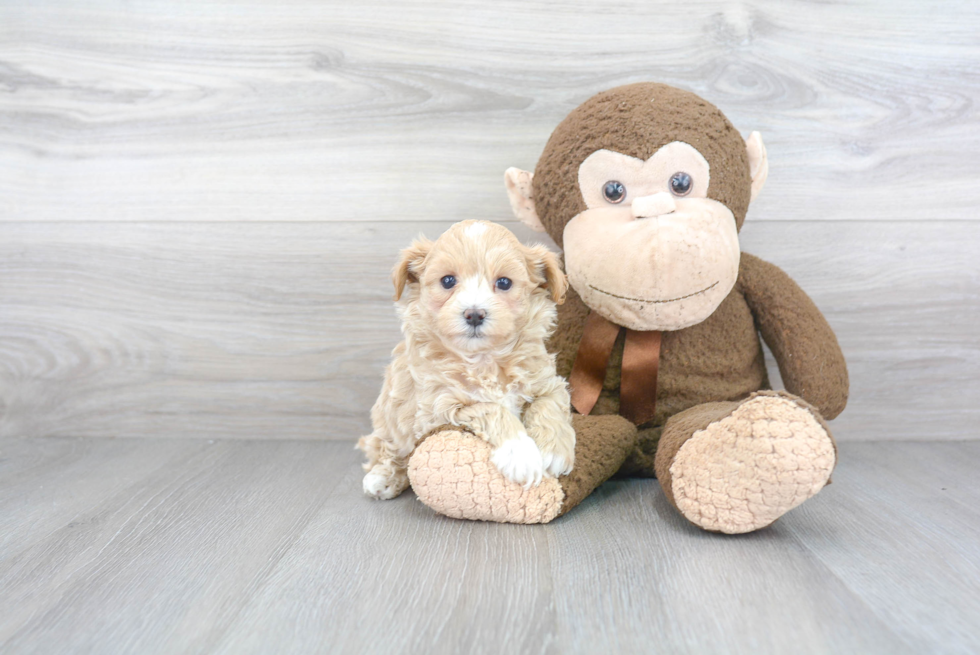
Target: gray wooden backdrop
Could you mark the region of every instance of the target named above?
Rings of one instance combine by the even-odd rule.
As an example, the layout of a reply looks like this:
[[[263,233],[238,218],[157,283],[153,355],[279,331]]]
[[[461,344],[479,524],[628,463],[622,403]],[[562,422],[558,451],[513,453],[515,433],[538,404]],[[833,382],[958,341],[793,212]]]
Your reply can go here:
[[[658,80],[693,90],[718,105],[743,132],[760,129],[768,146],[772,174],[742,233],[744,249],[783,266],[812,295],[838,333],[852,372],[852,401],[833,428],[840,439],[974,439],[980,436],[980,124],[980,2],[832,2],[492,2],[130,2],[0,2],[0,436],[73,436],[352,439],[368,429],[367,413],[398,332],[387,275],[399,249],[420,231],[433,237],[458,219],[500,220],[531,239],[510,217],[501,174],[510,164],[531,169],[552,128],[578,103],[600,90],[632,81]]]

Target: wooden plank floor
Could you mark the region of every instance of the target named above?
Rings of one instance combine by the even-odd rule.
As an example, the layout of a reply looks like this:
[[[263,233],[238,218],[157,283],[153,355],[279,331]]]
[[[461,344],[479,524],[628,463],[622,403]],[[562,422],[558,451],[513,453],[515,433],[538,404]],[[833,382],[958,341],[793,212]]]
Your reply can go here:
[[[358,456],[349,443],[339,441],[49,438],[0,440],[0,653],[305,653],[436,652],[589,653],[606,652],[751,653],[976,653],[980,646],[980,499],[980,442],[854,442],[841,444],[842,460],[831,487],[766,531],[738,537],[711,535],[690,527],[670,508],[653,479],[609,482],[575,511],[546,527],[461,522],[436,516],[409,493],[391,502],[370,501],[360,494]]]

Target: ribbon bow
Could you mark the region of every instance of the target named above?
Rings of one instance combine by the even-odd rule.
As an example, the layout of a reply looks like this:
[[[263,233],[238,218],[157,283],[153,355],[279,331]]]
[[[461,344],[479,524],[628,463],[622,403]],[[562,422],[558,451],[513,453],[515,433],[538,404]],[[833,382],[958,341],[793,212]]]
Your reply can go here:
[[[653,419],[655,414],[661,339],[661,331],[637,331],[624,328],[609,321],[593,310],[587,318],[584,331],[570,377],[572,406],[582,415],[589,414],[597,401],[603,386],[610,356],[620,330],[626,330],[620,390],[620,414],[638,426]]]

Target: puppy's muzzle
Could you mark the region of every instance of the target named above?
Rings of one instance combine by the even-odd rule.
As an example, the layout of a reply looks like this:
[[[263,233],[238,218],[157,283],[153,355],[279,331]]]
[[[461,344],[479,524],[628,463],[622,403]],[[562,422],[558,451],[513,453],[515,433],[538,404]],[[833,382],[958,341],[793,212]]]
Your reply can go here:
[[[472,307],[463,311],[463,316],[467,324],[474,328],[480,326],[484,321],[487,314],[486,310],[480,308]]]

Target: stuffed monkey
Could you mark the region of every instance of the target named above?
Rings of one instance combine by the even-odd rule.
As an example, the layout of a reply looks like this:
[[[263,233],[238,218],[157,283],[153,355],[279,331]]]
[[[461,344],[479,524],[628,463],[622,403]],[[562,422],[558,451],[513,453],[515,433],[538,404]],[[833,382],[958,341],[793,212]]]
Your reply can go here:
[[[455,428],[441,429],[421,442],[409,463],[409,477],[419,498],[438,512],[459,518],[529,523],[547,522],[571,509],[613,474],[656,477],[670,503],[689,521],[708,531],[743,533],[763,528],[825,487],[837,460],[836,446],[826,423],[844,409],[849,391],[846,364],[834,333],[814,303],[780,268],[739,250],[738,235],[750,202],[760,192],[769,171],[765,148],[757,131],[744,140],[719,109],[691,93],[661,84],[639,82],[600,93],[576,108],[554,131],[533,173],[511,168],[504,177],[513,209],[523,223],[549,234],[563,251],[570,289],[550,345],[557,356],[558,372],[570,379],[577,443],[573,473],[528,489],[504,479],[489,463],[489,446]],[[760,335],[775,355],[786,391],[770,392]]]

